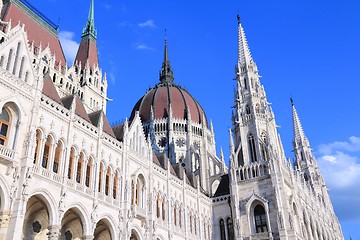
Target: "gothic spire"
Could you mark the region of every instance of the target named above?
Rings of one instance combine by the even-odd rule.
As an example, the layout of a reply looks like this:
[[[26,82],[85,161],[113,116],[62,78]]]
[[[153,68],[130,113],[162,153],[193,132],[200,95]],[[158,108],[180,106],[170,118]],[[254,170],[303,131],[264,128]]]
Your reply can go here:
[[[238,15],[237,14],[238,24],[238,61],[239,67],[246,66],[244,65],[248,65],[253,61],[249,47],[247,41],[245,33],[240,20],[240,16]]]
[[[82,38],[86,37],[88,36],[93,38],[93,40],[96,40],[97,32],[95,28],[94,15],[94,0],[91,0],[88,16],[87,22],[83,30],[82,34]]]
[[[95,28],[94,19],[94,0],[91,0],[89,12],[87,21],[82,33],[82,40],[78,49],[78,51],[75,59],[75,63],[80,64],[83,69],[88,65],[91,69],[98,66],[98,54],[96,41],[97,33]]]
[[[305,134],[303,130],[302,125],[298,116],[297,111],[295,107],[293,99],[292,98],[290,99],[292,106],[292,112],[293,128],[294,138],[294,142],[299,142],[305,140],[306,138]]]
[[[164,50],[164,61],[163,59],[162,67],[160,73],[160,82],[163,83],[167,83],[172,84],[174,80],[174,76],[173,72],[171,68],[170,62],[168,56],[168,50],[166,34],[166,29],[165,31]]]

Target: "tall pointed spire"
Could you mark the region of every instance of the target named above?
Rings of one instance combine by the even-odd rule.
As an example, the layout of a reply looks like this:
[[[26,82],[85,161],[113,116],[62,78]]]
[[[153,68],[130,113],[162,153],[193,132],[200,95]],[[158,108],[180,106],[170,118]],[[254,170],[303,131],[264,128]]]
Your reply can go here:
[[[87,64],[91,69],[98,66],[98,55],[96,41],[97,36],[97,32],[95,28],[94,17],[94,0],[91,0],[88,17],[87,21],[82,33],[82,40],[79,47],[75,60],[75,63],[81,64],[81,67],[84,69]]]
[[[168,56],[168,48],[167,44],[166,29],[165,31],[164,50],[164,59],[162,65],[162,67],[160,73],[160,82],[163,83],[167,83],[172,84],[174,80],[174,76],[173,72],[171,68],[170,62]]]
[[[94,13],[94,0],[91,0],[88,16],[87,22],[83,30],[82,34],[82,38],[89,36],[96,40],[97,32],[95,28]]]
[[[247,41],[245,33],[240,20],[240,16],[238,15],[237,14],[238,24],[238,63],[240,67],[247,65],[248,65],[253,61],[249,47]]]
[[[298,116],[297,111],[295,107],[293,99],[292,98],[290,99],[292,106],[292,112],[293,128],[294,138],[294,142],[299,142],[305,140],[306,138],[305,134],[303,130],[302,125]]]

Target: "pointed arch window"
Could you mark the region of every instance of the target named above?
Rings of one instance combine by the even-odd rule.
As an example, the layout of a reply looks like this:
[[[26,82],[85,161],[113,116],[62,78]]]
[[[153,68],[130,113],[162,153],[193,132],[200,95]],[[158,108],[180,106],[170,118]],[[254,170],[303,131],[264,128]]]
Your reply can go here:
[[[174,225],[177,226],[177,209],[175,203],[173,209],[174,221]]]
[[[267,147],[268,143],[267,137],[265,133],[262,133],[261,137],[262,141],[261,146],[261,151],[263,158],[264,161],[268,161],[269,159],[268,151]]]
[[[189,216],[190,220],[190,224],[189,222],[190,226],[190,233],[193,233],[193,217],[191,212],[190,214],[190,218]]]
[[[144,202],[144,198],[145,184],[144,179],[142,175],[139,175],[136,182],[135,197],[135,204],[139,206],[140,207],[145,207],[143,206]]]
[[[111,174],[111,169],[109,166],[106,173],[105,186],[105,193],[108,197],[109,193]]]
[[[256,233],[268,232],[267,225],[266,214],[265,209],[262,205],[258,204],[254,209],[255,227]]]
[[[35,148],[34,159],[33,163],[36,164],[38,163],[38,158],[40,150],[40,146],[42,135],[41,131],[39,130],[37,130],[36,133],[36,144]]]
[[[86,187],[90,187],[90,183],[92,172],[92,165],[93,163],[92,158],[89,158],[86,169],[86,176],[85,183]]]
[[[157,218],[160,218],[160,198],[161,197],[157,196],[156,203],[157,214]]]
[[[251,112],[249,105],[247,105],[246,104],[245,109],[246,114],[250,114]]]
[[[9,71],[10,70],[11,62],[12,64],[13,49],[10,49],[9,52],[7,63],[6,70]]]
[[[257,162],[257,157],[255,144],[255,140],[253,135],[251,133],[248,138],[249,149],[251,162]]]
[[[82,179],[82,172],[84,161],[84,155],[81,151],[80,156],[77,163],[76,177],[76,181],[79,183],[81,183]]]
[[[166,212],[165,205],[165,198],[163,198],[162,203],[162,220],[165,221],[165,216]]]
[[[1,113],[0,114],[0,145],[6,145],[6,143],[8,136],[8,132],[10,124],[10,116],[9,112],[5,109],[3,108]]]
[[[117,192],[119,177],[119,173],[117,170],[116,173],[114,177],[113,186],[113,198],[116,199],[117,199],[118,190]]]
[[[219,223],[220,227],[220,234],[221,240],[226,240],[225,227],[225,223],[223,219],[220,219]]]
[[[68,179],[72,179],[73,178],[72,176],[73,172],[73,168],[75,157],[75,149],[72,147],[70,151],[69,163],[68,168]]]
[[[227,218],[227,228],[228,236],[228,240],[230,240],[234,239],[234,235],[233,222],[231,218],[229,218],[231,217]]]
[[[43,168],[47,168],[48,166],[50,156],[51,152],[51,148],[53,140],[51,136],[49,135],[48,135],[44,145],[44,149],[42,161],[41,165]]]
[[[103,164],[104,163],[100,163],[99,175],[99,179],[98,190],[100,192],[102,192],[102,188],[103,174],[103,170],[104,172],[103,167],[104,169]]]
[[[62,154],[63,146],[61,141],[58,141],[55,151],[53,167],[53,171],[54,173],[58,173],[60,168],[61,154]]]

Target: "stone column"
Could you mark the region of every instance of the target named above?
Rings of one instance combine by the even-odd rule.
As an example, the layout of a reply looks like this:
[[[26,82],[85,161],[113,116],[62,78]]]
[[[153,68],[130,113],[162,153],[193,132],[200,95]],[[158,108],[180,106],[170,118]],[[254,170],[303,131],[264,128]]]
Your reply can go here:
[[[59,239],[61,226],[49,226],[48,229],[49,230],[48,235],[48,239],[51,240],[57,240]]]

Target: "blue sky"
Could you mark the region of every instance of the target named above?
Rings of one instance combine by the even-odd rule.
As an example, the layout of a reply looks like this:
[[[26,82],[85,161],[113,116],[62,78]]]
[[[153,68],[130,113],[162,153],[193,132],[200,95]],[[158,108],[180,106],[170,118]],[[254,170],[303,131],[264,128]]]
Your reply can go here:
[[[108,73],[109,83],[108,96],[114,100],[108,104],[107,116],[111,122],[121,121],[130,115],[132,109],[136,102],[148,89],[157,83],[163,55],[164,29],[167,29],[170,60],[175,74],[175,81],[186,88],[200,103],[213,123],[218,147],[222,146],[228,158],[228,129],[231,125],[231,107],[233,103],[234,67],[237,61],[237,25],[236,14],[240,14],[253,57],[257,64],[267,95],[268,101],[272,103],[287,157],[294,158],[291,151],[292,131],[290,96],[293,97],[306,134],[313,148],[333,202],[335,210],[342,224],[345,239],[360,239],[360,112],[359,104],[360,30],[360,2],[339,0],[268,1],[264,0],[250,1],[188,1],[165,1],[95,0],[95,22],[98,32],[98,44],[100,64],[104,72]],[[74,57],[88,13],[89,0],[47,0],[40,3],[32,1],[34,5],[55,22],[60,22],[59,34],[68,60]]]

